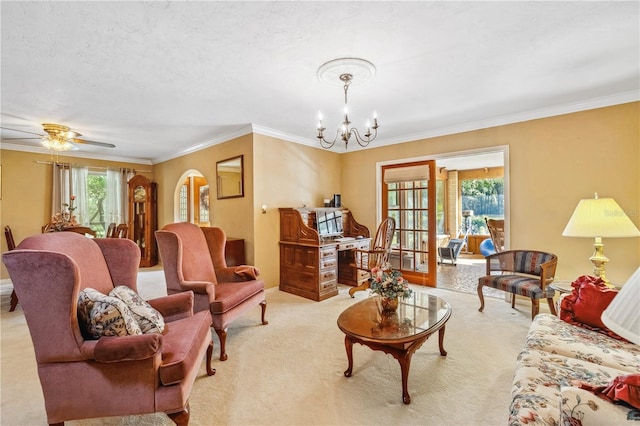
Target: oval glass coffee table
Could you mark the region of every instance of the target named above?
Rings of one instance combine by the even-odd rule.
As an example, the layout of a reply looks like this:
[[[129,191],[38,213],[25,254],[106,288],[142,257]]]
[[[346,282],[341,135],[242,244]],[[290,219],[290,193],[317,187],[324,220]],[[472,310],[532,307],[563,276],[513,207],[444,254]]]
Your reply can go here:
[[[403,402],[410,405],[411,399],[407,389],[408,374],[413,353],[435,332],[439,331],[439,349],[442,356],[447,354],[443,347],[445,324],[450,317],[452,310],[449,304],[442,299],[431,294],[423,292],[414,292],[411,297],[400,301],[397,311],[390,314],[382,314],[379,305],[379,296],[373,296],[354,304],[341,313],[337,321],[337,325],[345,334],[345,345],[348,361],[348,368],[344,373],[345,377],[350,377],[353,369],[353,343],[359,343],[372,349],[382,351],[391,355],[398,360],[401,368]]]

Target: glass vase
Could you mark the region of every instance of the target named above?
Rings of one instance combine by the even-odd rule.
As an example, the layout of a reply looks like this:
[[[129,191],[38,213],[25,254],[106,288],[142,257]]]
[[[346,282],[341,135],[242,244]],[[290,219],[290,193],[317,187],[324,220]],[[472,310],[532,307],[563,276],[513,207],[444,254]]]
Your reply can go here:
[[[381,301],[380,299],[382,313],[392,313],[397,311],[398,306],[398,302],[399,302],[397,297],[392,298],[383,296],[381,296]]]

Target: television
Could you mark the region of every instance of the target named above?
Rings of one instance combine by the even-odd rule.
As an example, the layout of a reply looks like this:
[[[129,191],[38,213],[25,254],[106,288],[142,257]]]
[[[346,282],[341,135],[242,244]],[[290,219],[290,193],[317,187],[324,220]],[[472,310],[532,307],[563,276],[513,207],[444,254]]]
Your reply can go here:
[[[343,226],[342,211],[333,209],[316,209],[316,228],[318,233],[321,238],[336,237],[343,235]]]

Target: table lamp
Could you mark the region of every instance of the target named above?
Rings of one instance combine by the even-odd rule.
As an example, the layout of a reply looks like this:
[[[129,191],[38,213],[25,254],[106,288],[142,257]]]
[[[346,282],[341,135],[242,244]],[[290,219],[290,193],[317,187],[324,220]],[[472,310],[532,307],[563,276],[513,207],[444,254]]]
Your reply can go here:
[[[590,259],[594,266],[593,272],[595,276],[601,278],[605,283],[610,284],[605,276],[605,264],[609,259],[604,255],[602,238],[619,238],[640,236],[640,232],[613,198],[598,198],[597,192],[594,199],[584,199],[580,200],[562,234],[562,236],[595,238],[594,246],[595,250]]]
[[[640,304],[640,267],[635,272],[623,286],[602,314],[601,319],[605,326],[618,335],[636,344],[640,345],[640,314],[638,307]]]

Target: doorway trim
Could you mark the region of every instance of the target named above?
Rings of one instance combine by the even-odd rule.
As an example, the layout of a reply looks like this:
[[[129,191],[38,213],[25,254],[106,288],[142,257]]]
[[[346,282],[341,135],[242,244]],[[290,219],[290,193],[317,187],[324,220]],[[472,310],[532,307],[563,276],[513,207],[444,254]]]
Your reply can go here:
[[[437,165],[439,160],[461,157],[467,157],[481,154],[492,153],[502,153],[503,158],[504,176],[504,193],[505,239],[505,248],[510,247],[510,188],[509,145],[499,145],[481,148],[421,156],[376,162],[376,223],[380,223],[382,219],[382,202],[381,198],[382,190],[382,166],[430,160],[435,160]],[[484,167],[480,164],[479,168]]]
[[[182,174],[179,178],[174,189],[173,204],[174,218],[173,222],[180,222],[181,219],[180,214],[180,191],[183,183],[188,177],[192,183],[189,186],[191,193],[189,197],[191,203],[189,217],[189,222],[194,223],[194,216],[195,214],[193,206],[193,201],[196,194],[193,193],[193,177],[204,177],[202,173],[198,170],[194,169],[189,169]]]

